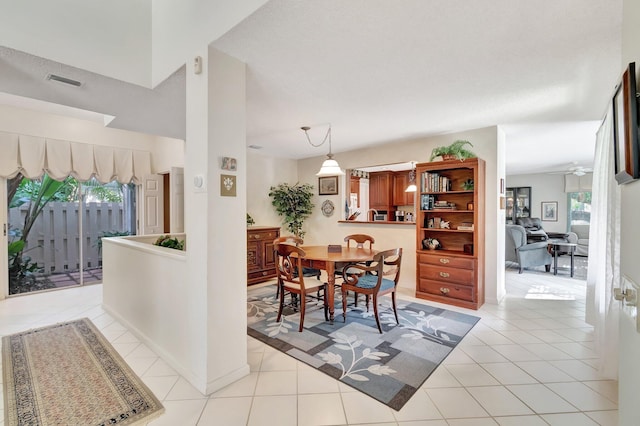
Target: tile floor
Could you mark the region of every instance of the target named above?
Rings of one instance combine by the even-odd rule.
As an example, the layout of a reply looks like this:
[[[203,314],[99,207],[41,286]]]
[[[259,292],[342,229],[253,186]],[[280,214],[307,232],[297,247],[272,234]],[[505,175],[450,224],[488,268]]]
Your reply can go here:
[[[583,322],[585,281],[533,271],[520,274],[510,267],[507,271],[508,295],[500,305],[485,304],[476,314],[483,318],[399,413],[254,339],[248,337],[248,358],[251,368],[250,375],[208,397],[202,395],[162,360],[101,308],[101,285],[97,285],[13,298],[0,302],[0,335],[85,316],[90,317],[144,381],[164,403],[167,413],[150,425],[219,425],[223,426],[246,425],[385,425],[472,426],[495,425],[558,425],[567,426],[594,425],[617,426],[617,382],[601,379],[596,370],[596,356],[592,349],[592,328]],[[0,409],[0,420],[5,417]]]

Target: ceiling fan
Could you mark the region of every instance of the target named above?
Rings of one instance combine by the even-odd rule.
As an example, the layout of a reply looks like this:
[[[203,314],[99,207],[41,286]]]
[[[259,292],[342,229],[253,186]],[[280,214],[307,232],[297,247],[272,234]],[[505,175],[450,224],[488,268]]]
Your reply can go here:
[[[584,176],[585,174],[593,172],[593,169],[588,167],[580,166],[573,164],[565,170],[561,171],[549,172],[549,174],[563,174],[567,175],[572,174],[578,176]]]

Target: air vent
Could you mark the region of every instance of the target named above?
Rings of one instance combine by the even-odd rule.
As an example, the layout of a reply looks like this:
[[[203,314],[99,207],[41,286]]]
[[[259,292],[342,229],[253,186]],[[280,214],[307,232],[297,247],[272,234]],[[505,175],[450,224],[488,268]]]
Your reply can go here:
[[[79,81],[60,76],[53,74],[48,74],[46,78],[48,80],[53,80],[62,83],[78,87],[79,87],[83,84]]]
[[[256,150],[262,149],[264,147],[257,145],[249,145],[248,148]]]

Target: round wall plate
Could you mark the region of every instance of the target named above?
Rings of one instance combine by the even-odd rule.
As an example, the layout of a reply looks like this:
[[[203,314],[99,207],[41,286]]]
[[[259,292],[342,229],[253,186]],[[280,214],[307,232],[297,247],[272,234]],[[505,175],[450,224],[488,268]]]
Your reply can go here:
[[[333,214],[335,207],[332,201],[330,200],[325,200],[322,205],[321,208],[323,215],[327,217],[331,216]]]

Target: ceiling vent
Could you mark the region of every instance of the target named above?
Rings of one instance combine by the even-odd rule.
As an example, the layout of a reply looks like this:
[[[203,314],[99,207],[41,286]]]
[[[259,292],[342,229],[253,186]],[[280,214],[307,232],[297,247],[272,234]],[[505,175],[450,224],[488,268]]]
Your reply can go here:
[[[48,74],[46,77],[47,80],[51,80],[70,85],[77,87],[79,87],[83,84],[79,81],[53,74]]]

